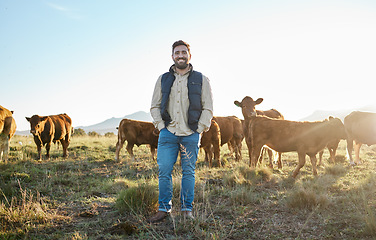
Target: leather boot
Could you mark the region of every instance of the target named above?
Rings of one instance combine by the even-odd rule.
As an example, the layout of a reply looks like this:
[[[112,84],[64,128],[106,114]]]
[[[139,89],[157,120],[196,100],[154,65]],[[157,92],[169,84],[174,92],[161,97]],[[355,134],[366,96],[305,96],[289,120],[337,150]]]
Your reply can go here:
[[[162,211],[158,211],[156,214],[147,220],[150,223],[156,223],[161,221],[165,219],[169,214],[169,213]]]

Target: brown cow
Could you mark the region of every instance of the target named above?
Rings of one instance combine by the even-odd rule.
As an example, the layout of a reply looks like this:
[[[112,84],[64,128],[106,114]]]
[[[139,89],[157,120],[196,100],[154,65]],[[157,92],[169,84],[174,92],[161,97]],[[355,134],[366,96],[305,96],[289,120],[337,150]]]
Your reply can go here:
[[[251,97],[247,96],[246,95],[241,102],[237,101],[234,101],[234,104],[242,109],[242,113],[244,117],[244,134],[247,138],[247,134],[248,130],[247,127],[249,126],[249,122],[252,116],[256,115],[261,116],[266,116],[270,118],[279,119],[284,119],[284,116],[278,111],[274,109],[266,110],[267,111],[257,110],[255,109],[256,105],[258,105],[263,102],[263,98],[258,98],[255,102]],[[267,148],[264,148],[268,151],[269,159],[269,167],[273,169],[272,159],[273,161],[273,154],[271,149]],[[278,168],[282,168],[281,153],[278,153]],[[263,153],[260,158],[260,162],[262,158]],[[249,150],[250,148],[251,147],[247,145]]]
[[[212,167],[212,163],[213,153],[214,151],[214,160],[219,162],[219,166],[221,166],[220,153],[220,138],[221,140],[220,128],[217,122],[213,119],[211,121],[211,125],[208,131],[203,133],[201,138],[200,147],[204,149],[205,153],[205,161],[209,161],[209,167]]]
[[[1,106],[0,107],[0,160],[1,162],[4,155],[4,159],[5,163],[7,162],[8,158],[9,144],[10,140],[13,136],[16,130],[16,123],[13,117],[13,111],[9,111],[9,110]]]
[[[351,165],[355,164],[353,160],[352,154],[353,148],[355,153],[355,159],[357,164],[360,164],[360,159],[359,155],[362,144],[366,144],[370,146],[371,145],[376,144],[376,113],[355,111],[345,117],[344,121],[344,125],[346,130],[347,136],[347,149]],[[354,147],[354,140],[355,142],[355,150]]]
[[[329,120],[314,122],[300,122],[276,119],[260,116],[254,116],[250,122],[248,137],[246,140],[251,147],[251,156],[250,163],[251,167],[255,167],[262,148],[265,144],[278,152],[290,152],[294,151],[298,153],[299,161],[298,165],[291,176],[296,177],[300,169],[305,165],[305,155],[309,156],[311,161],[314,175],[317,175],[316,162],[316,154],[321,150],[325,148],[329,142],[338,139],[346,139],[346,134],[344,126],[341,120],[337,118],[334,118]]]
[[[34,137],[34,141],[37,146],[38,154],[38,159],[42,161],[41,148],[46,144],[46,156],[48,160],[50,157],[49,153],[52,142],[56,143],[59,140],[63,148],[63,158],[68,156],[67,150],[70,142],[70,138],[73,130],[71,118],[65,113],[64,114],[45,116],[34,115],[30,118],[26,117],[27,121],[29,121],[31,128],[30,133],[32,133]]]
[[[124,142],[127,141],[127,146],[126,148],[131,157],[132,161],[136,160],[133,153],[133,148],[135,144],[139,146],[143,144],[149,144],[151,151],[152,159],[155,160],[155,149],[157,149],[159,132],[157,131],[152,122],[139,121],[135,120],[127,119],[122,119],[119,125],[118,130],[118,141],[116,145],[115,161],[119,161],[119,155],[120,151],[123,146]]]
[[[222,146],[227,143],[228,147],[231,152],[234,152],[236,161],[238,161],[242,159],[241,153],[242,143],[243,137],[244,139],[243,128],[242,123],[240,119],[235,116],[220,117],[216,116],[212,118],[218,123],[220,130],[221,142],[221,146]]]

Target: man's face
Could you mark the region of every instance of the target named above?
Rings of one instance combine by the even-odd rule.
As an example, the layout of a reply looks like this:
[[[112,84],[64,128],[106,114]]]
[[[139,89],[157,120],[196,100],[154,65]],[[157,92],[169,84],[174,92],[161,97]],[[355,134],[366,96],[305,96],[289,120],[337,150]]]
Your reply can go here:
[[[175,47],[173,51],[172,58],[174,62],[176,67],[179,69],[185,69],[188,67],[191,56],[189,52],[187,47],[183,45],[178,45],[180,46]]]

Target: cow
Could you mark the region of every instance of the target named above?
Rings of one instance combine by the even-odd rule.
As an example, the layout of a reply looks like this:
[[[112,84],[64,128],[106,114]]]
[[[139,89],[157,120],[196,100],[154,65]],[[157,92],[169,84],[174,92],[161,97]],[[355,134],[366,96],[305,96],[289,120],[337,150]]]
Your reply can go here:
[[[355,153],[355,158],[356,164],[360,164],[360,159],[359,155],[362,144],[366,144],[370,146],[371,145],[376,144],[376,113],[355,111],[352,112],[344,118],[344,125],[346,130],[347,136],[347,149],[350,162],[351,165],[355,165],[355,162],[353,160],[352,154],[353,148]],[[355,143],[355,149],[354,146],[354,141]]]
[[[305,155],[309,155],[312,165],[313,175],[317,175],[316,162],[317,164],[316,154],[327,146],[328,143],[336,139],[346,139],[346,134],[344,126],[342,122],[339,118],[333,118],[328,120],[313,122],[302,122],[274,119],[263,116],[253,116],[249,124],[246,141],[250,147],[251,145],[250,152],[251,156],[250,161],[250,166],[255,167],[263,146],[266,145],[274,150],[278,152],[297,152],[299,160],[298,164],[292,175],[295,178],[305,163]]]
[[[243,138],[244,140],[243,128],[241,120],[235,116],[225,116],[227,117],[214,116],[213,118],[218,124],[220,129],[221,145],[222,146],[227,143],[229,150],[235,154],[235,160],[238,161],[242,159],[241,153],[242,143]]]
[[[126,148],[131,157],[131,160],[134,161],[135,159],[133,151],[134,144],[135,145],[139,146],[147,143],[150,147],[151,151],[152,159],[155,160],[155,151],[157,148],[158,143],[159,131],[155,127],[152,122],[141,121],[128,119],[122,119],[119,124],[118,131],[118,140],[116,144],[116,148],[115,159],[116,161],[120,161],[119,155],[120,151],[123,146],[124,142],[127,141],[127,146]]]
[[[205,161],[209,161],[209,167],[212,167],[212,163],[213,153],[214,151],[214,160],[219,162],[219,167],[221,167],[220,152],[220,145],[221,137],[220,128],[217,122],[213,119],[212,118],[210,127],[208,131],[202,133],[201,141],[200,143],[200,147],[204,149],[205,153]]]
[[[31,117],[25,117],[30,124],[31,129],[30,132],[33,135],[35,144],[36,144],[38,152],[38,158],[41,162],[42,158],[41,149],[45,144],[46,152],[46,158],[49,159],[50,157],[50,148],[52,143],[60,142],[63,148],[63,158],[69,157],[67,151],[71,139],[71,135],[73,131],[71,118],[65,113],[63,114],[44,116],[34,115]]]
[[[8,159],[9,143],[11,139],[15,133],[16,129],[16,123],[13,117],[13,111],[10,111],[0,105],[0,160],[1,162],[4,156],[4,161],[6,164]]]
[[[234,101],[234,104],[242,109],[242,113],[244,118],[243,129],[244,127],[244,134],[246,138],[248,136],[246,135],[248,131],[247,127],[249,126],[249,122],[251,118],[251,116],[255,115],[262,116],[266,116],[270,118],[279,119],[284,119],[284,117],[280,112],[275,109],[265,110],[266,111],[260,110],[256,110],[256,105],[258,105],[263,102],[263,98],[258,98],[255,102],[251,97],[247,96],[246,95],[241,102],[237,101],[238,100]],[[268,151],[269,159],[269,168],[273,168],[272,160],[273,158],[273,154],[271,149],[267,148],[264,148]],[[278,153],[278,168],[280,169],[282,168],[281,153]],[[251,147],[247,145],[249,150],[250,148]],[[262,157],[260,157],[261,161]]]

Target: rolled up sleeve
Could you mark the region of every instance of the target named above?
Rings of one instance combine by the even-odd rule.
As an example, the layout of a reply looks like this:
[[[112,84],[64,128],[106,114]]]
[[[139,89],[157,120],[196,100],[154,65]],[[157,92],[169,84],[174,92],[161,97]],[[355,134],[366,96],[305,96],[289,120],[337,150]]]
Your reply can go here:
[[[210,127],[211,123],[211,119],[213,118],[213,99],[211,87],[209,79],[205,76],[203,76],[202,94],[201,98],[202,104],[202,112],[199,120],[197,132],[201,133],[204,131],[208,131]]]
[[[165,126],[164,122],[162,119],[160,111],[161,99],[162,99],[161,86],[161,76],[160,76],[157,81],[155,86],[152,98],[150,112],[153,119],[153,123],[155,127],[159,130],[163,129]]]

